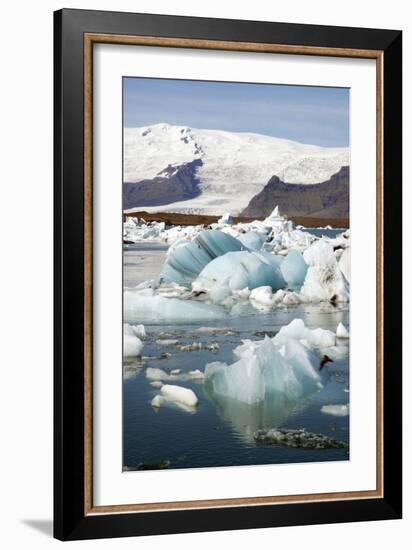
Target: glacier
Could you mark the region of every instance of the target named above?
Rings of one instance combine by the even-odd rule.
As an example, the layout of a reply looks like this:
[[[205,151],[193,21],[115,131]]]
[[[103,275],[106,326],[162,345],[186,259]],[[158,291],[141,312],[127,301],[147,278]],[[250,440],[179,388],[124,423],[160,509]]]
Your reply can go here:
[[[222,215],[229,210],[234,215],[245,208],[253,196],[260,192],[273,175],[279,176],[285,183],[310,184],[326,181],[342,167],[349,165],[349,148],[320,147],[253,133],[240,133],[217,130],[200,129],[163,123],[143,127],[124,129],[124,182],[136,182],[155,178],[168,167],[173,168],[198,160],[203,161],[196,173],[202,187],[202,192],[199,197],[154,207],[146,207],[148,211],[170,211],[173,204],[173,211],[218,214]],[[233,192],[233,182],[236,182],[236,193]]]

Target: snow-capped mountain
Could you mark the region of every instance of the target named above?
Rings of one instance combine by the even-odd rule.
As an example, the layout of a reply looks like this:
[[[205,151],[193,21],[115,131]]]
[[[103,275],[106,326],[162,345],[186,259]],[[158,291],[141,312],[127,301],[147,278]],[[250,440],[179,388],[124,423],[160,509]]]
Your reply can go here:
[[[166,124],[158,124],[141,128],[124,128],[124,209],[136,209],[141,207],[149,211],[167,211],[215,214],[221,214],[228,210],[235,214],[246,208],[253,197],[261,192],[272,176],[278,176],[283,183],[311,185],[326,181],[343,167],[349,165],[349,149],[320,147],[253,133],[238,133],[216,130],[206,130]]]

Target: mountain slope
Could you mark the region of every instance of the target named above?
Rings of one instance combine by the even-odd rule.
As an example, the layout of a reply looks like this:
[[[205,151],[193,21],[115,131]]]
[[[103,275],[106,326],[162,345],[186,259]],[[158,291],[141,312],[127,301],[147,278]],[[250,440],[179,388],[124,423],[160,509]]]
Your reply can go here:
[[[276,205],[279,205],[281,212],[289,216],[308,216],[320,218],[349,218],[349,166],[344,166],[339,171],[326,181],[313,185],[286,184],[274,175],[260,193],[253,197],[248,206],[240,213],[242,217],[252,218],[268,216]]]
[[[349,152],[347,148],[325,148],[257,134],[228,132],[216,130],[203,130],[165,124],[158,124],[142,128],[124,128],[124,160],[125,208],[129,209],[149,206],[151,210],[216,214],[229,210],[234,214],[243,210],[254,196],[260,193],[272,176],[276,175],[283,181],[290,184],[314,185],[327,180],[342,167],[349,164]]]

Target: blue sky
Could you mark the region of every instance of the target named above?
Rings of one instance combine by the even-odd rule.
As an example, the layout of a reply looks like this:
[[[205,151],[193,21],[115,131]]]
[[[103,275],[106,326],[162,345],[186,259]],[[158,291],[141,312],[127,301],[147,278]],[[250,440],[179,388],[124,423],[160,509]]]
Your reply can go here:
[[[199,128],[216,129],[241,132],[254,132],[322,146],[349,146],[349,88],[336,88],[216,82],[137,78],[125,77],[124,81],[124,123],[125,127],[141,127],[162,122]]]

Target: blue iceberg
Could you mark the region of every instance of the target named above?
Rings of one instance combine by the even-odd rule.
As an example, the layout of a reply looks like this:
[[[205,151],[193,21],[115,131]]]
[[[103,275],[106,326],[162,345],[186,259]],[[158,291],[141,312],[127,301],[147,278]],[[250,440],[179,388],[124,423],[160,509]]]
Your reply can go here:
[[[228,252],[222,256],[216,258],[206,265],[192,285],[194,290],[204,290],[208,291],[217,287],[222,287],[232,292],[246,288],[252,289],[263,286],[269,286],[274,290],[285,287],[286,284],[284,279],[273,255],[247,251],[239,251],[235,252]]]
[[[206,230],[199,233],[194,240],[185,245],[182,245],[172,249],[164,265],[158,278],[158,284],[167,283],[165,284],[176,283],[187,286],[193,281],[207,264],[216,258],[228,252],[244,250],[246,247],[237,239],[219,230]]]
[[[287,283],[289,288],[299,290],[302,286],[305,280],[306,275],[308,268],[308,266],[304,260],[302,254],[297,250],[292,249],[288,253],[286,257],[282,263],[280,268],[283,276]]]

